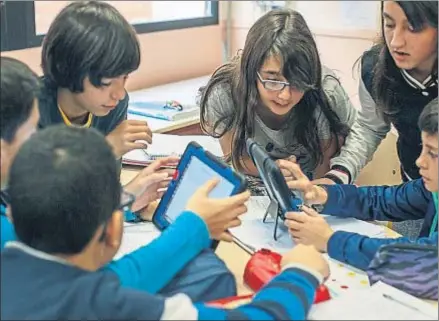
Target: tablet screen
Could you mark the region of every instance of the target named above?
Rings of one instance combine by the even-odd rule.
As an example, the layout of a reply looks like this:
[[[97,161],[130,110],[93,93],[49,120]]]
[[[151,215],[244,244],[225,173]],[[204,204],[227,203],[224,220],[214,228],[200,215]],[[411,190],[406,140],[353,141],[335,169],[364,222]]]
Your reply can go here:
[[[222,177],[210,167],[196,157],[191,157],[186,168],[181,177],[167,208],[165,216],[168,222],[173,222],[185,209],[188,201],[200,186],[204,185],[209,180],[217,176],[220,180],[217,186],[213,189],[209,195],[209,197],[216,198],[223,198],[231,195],[235,187],[233,184],[226,179]]]

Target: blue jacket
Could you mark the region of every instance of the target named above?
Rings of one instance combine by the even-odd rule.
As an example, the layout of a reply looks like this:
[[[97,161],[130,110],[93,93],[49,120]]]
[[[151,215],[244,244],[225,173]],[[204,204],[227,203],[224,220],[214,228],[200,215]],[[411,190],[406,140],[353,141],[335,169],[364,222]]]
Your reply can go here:
[[[209,247],[210,243],[208,231],[203,220],[199,219],[196,215],[190,212],[184,212],[160,236],[146,246],[144,246],[107,265],[104,269],[112,271],[117,275],[120,281],[121,285],[152,293],[156,293],[160,290],[190,261],[204,249]],[[5,215],[5,207],[1,204],[1,249],[3,249],[5,244],[10,241],[16,240],[16,236],[12,224]]]
[[[47,320],[185,320],[305,320],[313,302],[316,290],[323,278],[317,271],[309,270],[297,265],[289,265],[257,294],[252,302],[232,310],[217,309],[201,304],[193,304],[186,295],[180,294],[170,297],[155,295],[121,286],[119,280],[114,274],[104,271],[90,272],[65,263],[61,259],[33,249],[19,242],[8,244],[1,254],[1,320],[24,319]],[[192,223],[202,220],[197,216],[191,215]],[[204,237],[205,244],[209,242],[209,237]],[[206,235],[208,229],[204,226]]]
[[[341,217],[351,217],[368,221],[377,220],[394,222],[408,220],[425,219],[418,240],[413,240],[403,237],[395,239],[389,239],[371,238],[354,233],[339,231],[335,232],[328,242],[328,253],[330,257],[365,270],[381,245],[392,243],[408,243],[431,244],[437,246],[438,242],[437,225],[432,229],[436,233],[429,234],[436,211],[431,192],[427,191],[422,180],[418,179],[396,186],[377,186],[357,187],[353,185],[331,185],[325,186],[328,193],[328,200],[322,212],[326,214]]]

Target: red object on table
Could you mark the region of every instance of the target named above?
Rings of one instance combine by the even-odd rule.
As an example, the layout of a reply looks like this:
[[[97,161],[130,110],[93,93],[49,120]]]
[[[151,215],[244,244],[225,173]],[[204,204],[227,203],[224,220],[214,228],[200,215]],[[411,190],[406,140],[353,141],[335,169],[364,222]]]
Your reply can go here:
[[[244,281],[253,291],[257,292],[274,277],[281,272],[281,262],[282,256],[278,253],[266,249],[262,249],[256,252],[255,252],[247,263],[244,273]],[[325,285],[322,285],[317,289],[314,303],[325,301],[330,299],[329,291]]]

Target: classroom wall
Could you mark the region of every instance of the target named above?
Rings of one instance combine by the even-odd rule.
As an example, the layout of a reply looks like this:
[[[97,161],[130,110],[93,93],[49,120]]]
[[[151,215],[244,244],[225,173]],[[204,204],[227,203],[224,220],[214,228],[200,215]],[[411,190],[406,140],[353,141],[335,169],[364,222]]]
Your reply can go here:
[[[200,76],[209,74],[218,66],[243,47],[247,33],[252,24],[264,13],[263,9],[255,5],[255,1],[220,1],[220,25],[160,32],[138,35],[142,51],[142,61],[138,70],[131,75],[127,85],[129,91]],[[290,1],[288,5],[302,12],[314,33],[317,44],[321,57],[322,63],[335,70],[340,77],[341,82],[356,107],[360,107],[357,91],[358,85],[358,72],[352,69],[355,61],[372,45],[376,35],[376,31],[365,28],[370,24],[370,18],[366,15],[355,17],[350,15],[351,23],[362,21],[361,28],[357,29],[351,27],[340,28],[340,13],[343,8],[340,1]],[[380,184],[395,184],[400,182],[399,167],[395,146],[396,134],[390,133],[380,146],[372,161],[364,170],[357,181],[359,185]],[[15,57],[29,64],[37,73],[41,74],[40,62],[41,48],[28,49],[1,53],[2,55]],[[224,45],[228,39],[228,53],[223,52]],[[366,7],[356,7],[362,10],[370,6],[366,3]],[[41,20],[41,29],[47,28]],[[229,12],[231,19],[226,21]],[[62,7],[60,2],[57,11]],[[124,14],[129,15],[129,11]]]
[[[366,28],[370,21],[366,21],[360,24],[359,28],[344,26],[339,23],[341,14],[343,7],[340,5],[343,1],[290,1],[288,6],[297,10],[303,15],[315,37],[320,54],[322,63],[335,70],[339,76],[344,87],[352,99],[356,107],[359,107],[357,94],[358,80],[358,71],[353,69],[354,64],[364,51],[371,47],[377,37],[378,23],[376,16],[378,12],[373,12],[374,18],[371,20],[375,21],[374,26]],[[231,30],[231,47],[229,52],[229,56],[234,55],[238,50],[243,48],[248,31],[255,21],[266,12],[253,1],[232,1]],[[362,19],[362,16],[352,18]],[[370,9],[370,4],[365,6]],[[345,24],[351,23],[348,20]],[[351,1],[344,1],[346,3]]]
[[[130,91],[209,74],[223,61],[223,22],[218,25],[142,34],[138,35],[141,48],[141,64],[138,70],[130,75],[126,88]],[[4,56],[10,56],[21,60],[26,63],[36,72],[40,75],[41,47],[0,53]],[[47,7],[53,12],[47,12],[47,17],[54,17],[53,11],[58,12],[68,1],[61,3]],[[49,21],[42,19],[43,15],[37,15],[36,20],[41,30],[47,29]],[[138,9],[131,12],[127,8],[123,14],[128,15],[136,13]]]

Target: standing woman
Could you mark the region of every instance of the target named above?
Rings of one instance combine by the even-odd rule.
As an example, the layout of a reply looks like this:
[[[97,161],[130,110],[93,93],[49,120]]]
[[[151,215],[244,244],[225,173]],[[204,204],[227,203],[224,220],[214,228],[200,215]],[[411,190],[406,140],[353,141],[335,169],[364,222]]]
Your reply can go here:
[[[324,176],[336,183],[350,183],[354,181],[361,170],[372,157],[378,146],[393,125],[398,133],[397,150],[400,161],[403,182],[420,177],[415,162],[421,151],[421,136],[417,125],[417,121],[425,105],[438,96],[437,70],[438,20],[438,1],[383,1],[382,6],[382,42],[365,52],[361,60],[361,78],[359,92],[362,108],[339,156],[331,159],[331,171]],[[418,227],[409,227],[414,223],[406,223],[399,231],[409,236],[417,237]]]
[[[274,159],[287,159],[293,157],[311,179],[321,177],[329,170],[329,160],[337,154],[356,116],[356,112],[347,95],[332,71],[321,64],[315,41],[304,19],[298,12],[288,9],[277,9],[269,12],[256,21],[249,31],[242,54],[216,70],[206,86],[201,91],[201,125],[206,132],[215,137],[219,137],[224,155],[231,161],[235,168],[251,176],[258,176],[258,172],[247,154],[245,146],[246,138],[251,137],[261,144]]]

